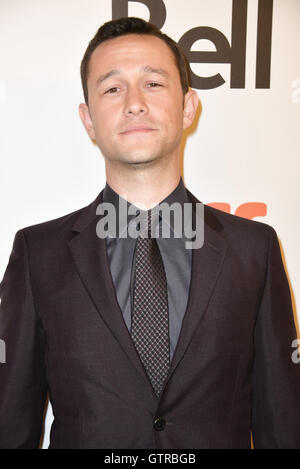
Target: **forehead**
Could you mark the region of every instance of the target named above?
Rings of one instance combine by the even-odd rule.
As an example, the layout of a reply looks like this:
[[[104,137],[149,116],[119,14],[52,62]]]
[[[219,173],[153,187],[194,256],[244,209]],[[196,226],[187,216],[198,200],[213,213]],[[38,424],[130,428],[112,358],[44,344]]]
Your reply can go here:
[[[151,61],[151,66],[156,67],[160,67],[173,69],[177,69],[174,56],[172,51],[164,41],[156,36],[148,35],[130,34],[107,40],[99,45],[93,52],[90,59],[89,68],[89,76],[107,68],[125,68],[144,65]]]

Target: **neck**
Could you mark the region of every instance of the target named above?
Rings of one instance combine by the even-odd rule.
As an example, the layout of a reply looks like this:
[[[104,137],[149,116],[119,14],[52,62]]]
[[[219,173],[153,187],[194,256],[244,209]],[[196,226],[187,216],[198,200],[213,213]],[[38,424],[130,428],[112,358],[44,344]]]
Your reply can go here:
[[[121,169],[106,164],[106,176],[107,182],[113,190],[129,202],[136,206],[147,210],[164,200],[177,186],[180,180],[180,165],[178,164],[162,169],[161,166],[148,165],[130,166],[127,165]]]

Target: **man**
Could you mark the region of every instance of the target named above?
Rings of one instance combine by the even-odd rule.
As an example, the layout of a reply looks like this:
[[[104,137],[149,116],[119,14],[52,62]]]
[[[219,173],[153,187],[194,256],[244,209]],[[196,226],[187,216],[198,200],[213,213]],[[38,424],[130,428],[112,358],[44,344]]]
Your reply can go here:
[[[12,253],[1,287],[0,337],[6,342],[6,363],[1,365],[0,398],[0,447],[5,448],[37,448],[39,444],[45,398],[49,392],[54,415],[49,448],[249,448],[252,433],[255,448],[300,448],[300,369],[291,359],[291,344],[296,337],[289,289],[274,228],[265,224],[236,217],[204,206],[204,244],[194,249],[187,249],[185,233],[178,237],[176,223],[160,214],[155,220],[150,217],[163,202],[183,210],[192,204],[193,227],[196,228],[198,201],[185,187],[180,176],[180,143],[183,130],[193,123],[198,103],[197,94],[189,87],[187,62],[175,43],[150,24],[135,18],[124,18],[103,25],[88,46],[80,68],[86,103],[79,106],[80,117],[91,139],[97,143],[105,159],[107,185],[89,206],[55,220],[25,228],[16,234]],[[107,215],[102,207],[116,209],[117,231],[105,238],[101,224]],[[125,224],[120,223],[121,203],[124,208],[140,208],[140,223],[129,213]],[[170,227],[170,237],[162,236],[163,227]],[[139,236],[126,236],[136,231]]]

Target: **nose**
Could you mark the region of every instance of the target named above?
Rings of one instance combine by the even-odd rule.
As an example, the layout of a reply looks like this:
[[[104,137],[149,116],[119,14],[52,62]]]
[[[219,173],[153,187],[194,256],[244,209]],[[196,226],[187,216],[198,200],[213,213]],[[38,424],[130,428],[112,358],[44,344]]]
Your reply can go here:
[[[135,116],[143,114],[146,114],[148,110],[143,94],[140,89],[129,89],[127,93],[125,105],[124,109],[125,115],[129,117],[131,116]]]

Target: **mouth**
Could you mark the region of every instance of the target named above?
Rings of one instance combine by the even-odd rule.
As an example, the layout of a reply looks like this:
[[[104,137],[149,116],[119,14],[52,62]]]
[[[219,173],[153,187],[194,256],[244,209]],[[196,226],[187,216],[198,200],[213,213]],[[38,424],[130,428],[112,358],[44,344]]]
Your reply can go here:
[[[146,126],[142,127],[134,126],[136,127],[132,127],[122,132],[120,132],[120,135],[128,135],[138,133],[147,133],[154,132],[156,129],[151,128]]]

